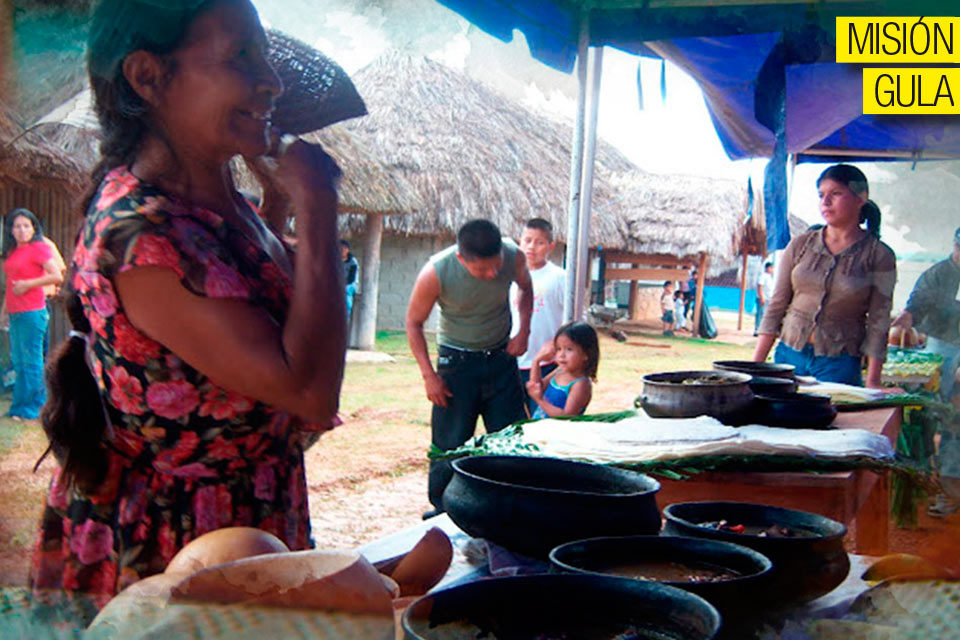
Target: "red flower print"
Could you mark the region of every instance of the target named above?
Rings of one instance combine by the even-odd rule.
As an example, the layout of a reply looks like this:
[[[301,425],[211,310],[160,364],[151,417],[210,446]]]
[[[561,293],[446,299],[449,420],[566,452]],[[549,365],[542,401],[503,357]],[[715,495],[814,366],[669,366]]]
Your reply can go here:
[[[75,562],[68,559],[64,562],[62,577],[62,589],[70,591],[76,591],[80,589],[80,586],[78,578],[78,568]]]
[[[130,375],[126,369],[116,364],[107,372],[111,382],[110,397],[113,404],[123,413],[134,415],[140,415],[144,413],[143,396],[143,388],[139,379]]]
[[[157,358],[162,353],[162,345],[144,335],[131,324],[123,313],[117,313],[114,317],[113,323],[115,343],[115,348],[122,357],[137,364],[144,365],[151,359]]]
[[[62,578],[65,567],[64,555],[60,548],[50,551],[37,550],[33,557],[33,565],[31,569],[31,577],[35,588],[44,589],[62,589]]]
[[[175,532],[167,522],[161,525],[157,534],[157,540],[161,559],[167,564],[177,552],[177,544]]]
[[[139,182],[137,178],[124,167],[119,167],[109,173],[106,177],[95,207],[97,211],[102,211],[108,208],[134,190]]]
[[[109,450],[107,454],[108,466],[104,482],[98,487],[97,492],[90,497],[91,501],[95,504],[108,504],[113,503],[117,495],[123,467],[125,463],[125,458]]]
[[[118,520],[119,524],[124,525],[135,523],[141,521],[145,514],[147,498],[147,481],[142,475],[138,474],[128,479],[127,488],[124,496],[120,500],[118,508]]]
[[[290,474],[288,481],[288,495],[291,505],[297,506],[304,500],[305,490],[305,477],[301,474],[294,472]]]
[[[194,517],[194,534],[200,535],[229,524],[232,518],[232,498],[230,492],[225,486],[203,486],[195,492],[193,501]]]
[[[170,268],[183,278],[183,271],[180,260],[180,254],[169,240],[161,235],[150,233],[143,233],[136,242],[133,252],[132,264],[139,266],[154,266]]]
[[[172,468],[166,472],[175,477],[188,479],[185,483],[185,490],[190,490],[191,484],[189,479],[209,478],[213,478],[218,476],[217,471],[200,462],[195,462]]]
[[[208,448],[207,453],[211,458],[220,459],[235,459],[239,456],[239,452],[233,441],[225,439],[221,436],[217,436]]]
[[[69,485],[69,481],[66,475],[60,469],[55,475],[51,484],[48,501],[49,506],[53,508],[62,510],[66,509],[68,503]]]
[[[151,442],[160,442],[166,437],[166,429],[162,427],[149,427],[145,426],[140,429],[140,432],[143,438]]]
[[[211,416],[218,420],[232,420],[236,415],[248,412],[253,408],[253,402],[247,397],[222,389],[214,387],[204,395],[204,401],[198,412],[200,416]]]
[[[291,294],[291,280],[273,261],[266,261],[261,264],[260,275],[264,283],[264,290],[268,293],[273,293],[277,298],[276,292],[282,292],[283,299],[288,299]]]
[[[94,311],[103,318],[107,318],[113,315],[116,310],[116,300],[114,296],[100,293],[91,297],[91,305]]]
[[[130,458],[136,458],[142,452],[144,445],[143,439],[136,434],[126,429],[115,429],[115,438],[113,444],[125,455]]]
[[[112,222],[114,221],[112,217],[108,216],[105,216],[96,222],[93,229],[95,237],[102,238],[105,230],[109,227]]]
[[[255,477],[254,494],[257,499],[269,501],[273,500],[276,492],[276,479],[274,470],[271,465],[265,464],[260,464],[256,466]]]
[[[105,330],[106,322],[102,316],[95,314],[88,314],[88,320],[91,326],[91,329],[97,334],[105,338],[108,337]]]
[[[171,451],[173,463],[177,464],[190,457],[195,451],[200,440],[196,432],[190,431],[184,431],[179,439]]]
[[[262,434],[258,433],[253,433],[243,438],[243,445],[245,449],[247,458],[252,459],[259,458],[262,453],[266,450],[269,445],[269,441],[265,440]]]
[[[94,574],[89,583],[89,591],[95,594],[112,594],[116,593],[118,568],[116,562],[104,561]]]
[[[153,222],[157,223],[163,220],[163,214],[173,207],[171,204],[164,196],[145,196],[141,204],[136,208],[136,212],[144,216]]]
[[[93,564],[107,558],[113,548],[113,530],[107,525],[88,519],[81,525],[74,528],[73,535],[70,542],[70,549],[84,565]]]
[[[204,289],[207,296],[214,298],[248,298],[250,294],[249,287],[238,272],[219,260],[211,258],[206,265],[207,269],[204,282]]]
[[[148,535],[149,529],[149,521],[145,521],[137,524],[134,530],[132,538],[134,542],[138,543],[146,540]]]
[[[162,417],[172,419],[180,418],[189,414],[195,410],[200,401],[199,393],[195,386],[186,381],[179,380],[164,382],[156,382],[150,385],[146,393],[147,405],[153,412]]]

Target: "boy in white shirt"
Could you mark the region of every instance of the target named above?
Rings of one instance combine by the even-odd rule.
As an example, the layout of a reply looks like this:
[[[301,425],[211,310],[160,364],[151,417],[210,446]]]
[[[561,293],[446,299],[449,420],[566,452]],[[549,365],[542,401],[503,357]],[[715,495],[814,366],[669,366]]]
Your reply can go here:
[[[533,218],[527,222],[520,238],[519,247],[525,255],[533,286],[534,299],[527,352],[518,357],[518,365],[525,390],[529,378],[534,356],[545,343],[553,343],[556,332],[563,323],[563,313],[566,284],[565,270],[546,259],[556,246],[551,223],[543,218]],[[513,317],[513,333],[517,330],[520,321],[517,306],[518,290],[515,282],[511,287],[510,298]],[[546,376],[556,367],[556,363],[541,361],[541,375]],[[536,408],[536,403],[527,396],[527,405],[531,414]]]

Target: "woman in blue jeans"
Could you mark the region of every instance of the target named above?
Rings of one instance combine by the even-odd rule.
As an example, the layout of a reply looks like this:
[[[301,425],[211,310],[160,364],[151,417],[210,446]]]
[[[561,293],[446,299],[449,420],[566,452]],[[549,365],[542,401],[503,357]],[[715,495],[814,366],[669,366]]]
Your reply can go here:
[[[9,329],[11,361],[16,375],[11,406],[7,416],[17,419],[37,419],[46,398],[43,376],[43,340],[47,331],[48,317],[44,287],[48,285],[59,285],[62,281],[62,275],[49,245],[44,241],[40,223],[32,212],[23,208],[11,211],[5,219],[2,258],[6,285],[2,314],[3,322]]]
[[[868,197],[867,179],[858,168],[840,163],[826,169],[817,181],[821,213],[827,225],[814,227],[790,241],[779,260],[773,294],[767,304],[759,329],[759,339],[753,355],[754,362],[764,361],[778,336],[780,340],[774,355],[775,362],[794,365],[796,374],[813,376],[820,381],[862,385],[861,360],[867,358],[866,387],[881,387],[881,367],[885,360],[893,290],[896,279],[896,260],[894,252],[880,240],[880,210]]]

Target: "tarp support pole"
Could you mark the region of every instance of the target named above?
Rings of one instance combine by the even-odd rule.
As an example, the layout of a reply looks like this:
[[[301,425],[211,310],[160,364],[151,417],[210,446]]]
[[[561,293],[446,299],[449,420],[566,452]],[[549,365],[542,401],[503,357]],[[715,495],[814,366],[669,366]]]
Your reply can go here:
[[[571,146],[571,165],[566,254],[566,297],[564,301],[564,321],[568,322],[578,317],[578,312],[582,307],[581,281],[578,277],[580,259],[579,222],[583,161],[587,82],[587,56],[589,40],[589,31],[588,14],[584,11],[581,15],[576,69],[578,81],[577,109]]]
[[[696,337],[700,335],[700,321],[702,305],[705,297],[704,292],[705,280],[708,262],[708,255],[704,252],[699,253],[699,263],[697,267],[696,292],[694,310],[692,335]]]
[[[360,273],[361,279],[361,293],[359,305],[357,339],[356,348],[367,351],[375,351],[376,326],[378,306],[379,278],[381,263],[381,252],[383,229],[383,214],[370,214],[366,216],[363,253],[363,262]]]
[[[748,255],[745,251],[742,255],[741,279],[740,286],[740,295],[738,319],[737,330],[741,331],[742,329],[745,306],[745,299],[748,264]]]
[[[600,84],[602,73],[603,47],[591,47],[588,55],[591,60],[589,72],[589,88],[583,163],[579,219],[579,249],[577,266],[579,274],[579,283],[586,283],[579,300],[575,305],[572,319],[583,319],[585,310],[584,295],[589,289],[590,277],[589,242],[591,217],[592,187],[597,136],[597,128]]]

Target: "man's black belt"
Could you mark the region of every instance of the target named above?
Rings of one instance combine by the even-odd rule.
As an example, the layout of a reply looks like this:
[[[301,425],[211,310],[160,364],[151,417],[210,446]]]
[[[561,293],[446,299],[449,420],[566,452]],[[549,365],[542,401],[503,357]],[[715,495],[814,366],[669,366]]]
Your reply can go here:
[[[481,359],[490,358],[499,354],[505,350],[508,342],[504,341],[503,343],[486,349],[478,350],[470,350],[442,345],[438,345],[438,354],[445,357],[463,359]]]

